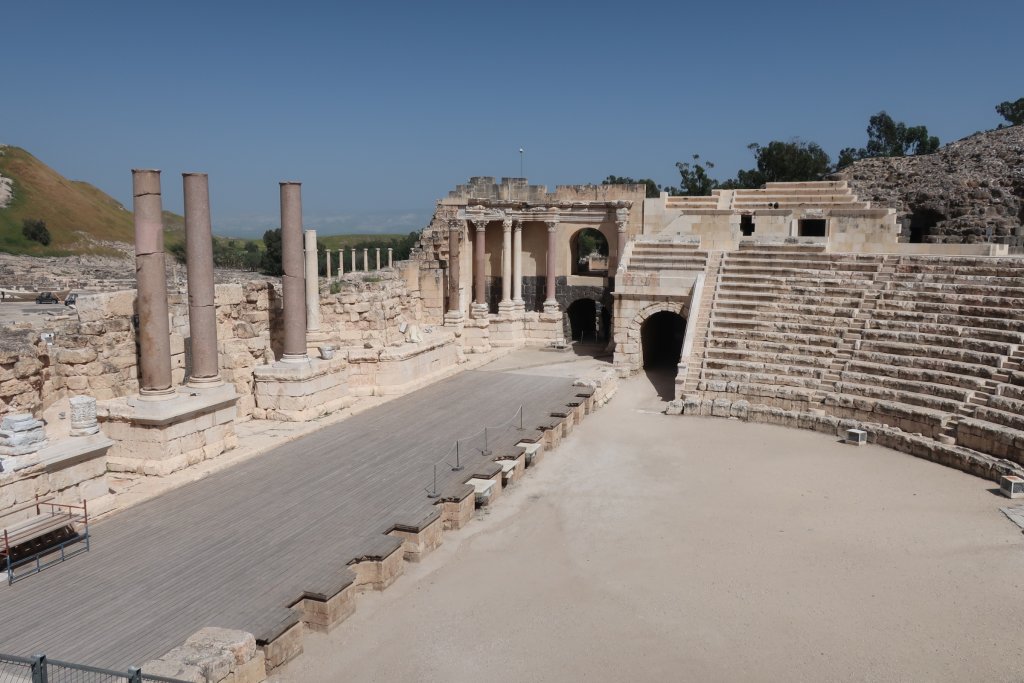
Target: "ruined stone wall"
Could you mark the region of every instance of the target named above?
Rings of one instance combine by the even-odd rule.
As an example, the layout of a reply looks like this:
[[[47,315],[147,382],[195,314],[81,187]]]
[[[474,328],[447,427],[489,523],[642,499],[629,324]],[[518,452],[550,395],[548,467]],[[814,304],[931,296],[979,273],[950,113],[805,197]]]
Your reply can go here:
[[[1024,221],[1024,126],[1015,126],[974,135],[952,143],[929,155],[867,159],[858,161],[831,177],[840,180],[846,180],[860,199],[872,201],[873,205],[895,208],[903,228],[901,241],[910,241],[912,228],[919,232],[918,237],[925,242],[971,243],[985,241],[990,231],[994,240],[1021,244]]]
[[[82,296],[65,319],[38,321],[20,330],[6,330],[0,339],[0,415],[24,411],[37,416],[60,398],[87,394],[103,401],[138,393],[138,347],[136,337],[135,290]],[[401,272],[382,272],[347,275],[333,295],[325,289],[321,296],[322,328],[329,343],[344,349],[377,349],[404,344],[407,335],[399,331],[400,324],[423,326],[424,310],[416,290],[411,290]],[[239,395],[238,418],[250,417],[255,407],[253,369],[272,361],[281,354],[283,317],[280,283],[256,281],[245,284],[216,285],[219,358],[222,379],[233,385]],[[190,341],[186,294],[173,292],[169,297],[173,384],[184,384],[190,370]],[[40,333],[52,333],[52,345],[40,340]]]

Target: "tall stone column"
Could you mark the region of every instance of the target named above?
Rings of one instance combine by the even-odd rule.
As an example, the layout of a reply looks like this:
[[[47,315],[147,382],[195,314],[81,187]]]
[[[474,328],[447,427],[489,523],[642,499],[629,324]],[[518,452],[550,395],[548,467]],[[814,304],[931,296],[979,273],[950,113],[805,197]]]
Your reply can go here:
[[[329,248],[325,249],[326,261],[326,276],[329,283],[331,279],[331,252]]]
[[[381,270],[381,250],[378,246],[375,250],[375,256],[376,270]]]
[[[556,262],[557,238],[558,220],[550,220],[546,222],[548,233],[548,238],[546,264],[546,296],[543,306],[544,313],[555,313],[560,310],[556,298]]]
[[[337,274],[339,278],[344,274],[344,249],[339,247],[337,258],[338,263]]]
[[[305,288],[306,332],[315,332],[320,330],[320,311],[318,265],[318,252],[315,230],[304,230],[305,252]]]
[[[522,297],[522,229],[523,225],[521,220],[514,220],[513,225],[513,250],[512,298],[515,309],[519,311],[525,311],[525,303]]]
[[[460,247],[461,243],[462,221],[457,219],[449,219],[448,224],[448,292],[449,308],[445,315],[446,321],[452,323],[460,322],[464,319],[461,280],[461,254]]]
[[[133,200],[138,312],[139,324],[138,333],[140,349],[140,398],[149,399],[172,398],[175,394],[171,377],[170,340],[163,235],[160,171],[135,169],[133,173]]]
[[[616,215],[615,219],[617,230],[616,261],[615,270],[622,264],[626,243],[628,239],[627,230],[629,210],[625,208],[620,208],[616,210]]]
[[[207,173],[184,173],[183,178],[189,320],[191,344],[191,369],[188,385],[198,387],[221,383],[218,358],[212,237]]]
[[[356,250],[353,246],[351,249],[351,272],[357,272],[356,261]]]
[[[364,272],[368,272],[368,248],[363,248],[363,268]]]
[[[505,315],[509,315],[514,309],[511,293],[512,279],[512,230],[513,220],[507,218],[502,221],[503,233],[502,262],[502,297],[498,307],[499,313]]]
[[[393,266],[393,248],[389,247],[387,250],[387,266],[390,270]]]
[[[472,222],[476,230],[474,244],[473,274],[474,288],[474,303],[472,309],[473,317],[478,318],[487,316],[489,309],[486,299],[486,290],[485,269],[486,249],[485,245],[486,227],[490,220],[473,220]]]
[[[282,258],[283,274],[282,282],[284,310],[284,343],[282,360],[288,362],[303,362],[307,360],[306,331],[305,280],[303,257],[303,244],[301,198],[301,182],[280,182]]]

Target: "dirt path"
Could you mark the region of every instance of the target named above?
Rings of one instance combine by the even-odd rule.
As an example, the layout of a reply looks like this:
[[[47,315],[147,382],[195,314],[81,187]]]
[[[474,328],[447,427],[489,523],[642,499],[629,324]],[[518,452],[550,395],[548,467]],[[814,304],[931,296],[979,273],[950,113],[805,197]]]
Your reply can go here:
[[[357,613],[329,635],[308,635],[305,653],[279,673],[284,681],[481,681],[768,680],[791,681],[868,680],[1020,680],[1024,653],[1024,536],[997,509],[1009,501],[992,494],[993,484],[916,458],[872,446],[856,449],[819,434],[723,420],[669,417],[653,413],[658,403],[648,379],[634,377],[596,419],[590,419],[490,512],[462,531],[445,537],[445,544],[385,592],[361,597]]]

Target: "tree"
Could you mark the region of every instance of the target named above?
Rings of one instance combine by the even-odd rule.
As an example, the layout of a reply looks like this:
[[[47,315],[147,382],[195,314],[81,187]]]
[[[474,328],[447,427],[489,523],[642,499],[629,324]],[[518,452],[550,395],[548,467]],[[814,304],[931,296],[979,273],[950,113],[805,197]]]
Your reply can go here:
[[[677,162],[676,166],[681,176],[680,187],[682,196],[709,196],[713,190],[719,187],[719,183],[708,174],[708,170],[714,168],[714,163],[710,161],[700,162],[700,154],[693,154],[693,164],[686,162]]]
[[[1006,101],[1001,103],[995,107],[997,113],[1005,119],[1011,126],[1024,124],[1024,96],[1012,102]]]
[[[38,219],[24,219],[22,229],[23,237],[41,244],[45,246],[50,244],[51,240],[51,236],[47,228],[45,221]]]
[[[769,182],[796,182],[820,180],[823,176],[831,171],[831,161],[828,155],[817,143],[797,140],[787,142],[773,140],[764,146],[754,142],[748,147],[754,155],[757,168],[738,171],[735,184],[729,183],[734,188],[758,188]]]
[[[868,139],[866,146],[860,149],[848,148],[841,150],[836,168],[843,168],[858,159],[880,157],[896,157],[934,153],[940,145],[938,137],[929,135],[926,126],[908,126],[902,122],[897,122],[883,110],[870,117],[867,129]]]
[[[266,249],[263,255],[261,264],[261,269],[265,274],[273,276],[279,276],[283,274],[282,265],[282,256],[281,233],[281,229],[272,229],[265,232],[263,238]]]
[[[645,196],[648,198],[655,198],[659,196],[661,189],[655,181],[649,178],[643,179],[634,179],[630,177],[621,177],[613,175],[609,175],[602,181],[601,185],[624,184],[642,184],[646,185],[646,192]]]

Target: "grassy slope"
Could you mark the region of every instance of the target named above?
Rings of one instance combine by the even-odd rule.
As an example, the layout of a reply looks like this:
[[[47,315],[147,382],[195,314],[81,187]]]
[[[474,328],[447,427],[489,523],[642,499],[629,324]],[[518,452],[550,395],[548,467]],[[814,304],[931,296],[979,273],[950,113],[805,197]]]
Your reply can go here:
[[[78,233],[83,232],[97,240],[132,243],[134,230],[131,212],[111,197],[88,183],[68,180],[23,149],[9,146],[0,149],[0,174],[13,180],[14,198],[7,208],[0,210],[0,251],[34,255],[60,255],[74,253],[108,253],[107,249],[84,240]],[[44,220],[53,240],[47,247],[25,239],[22,234],[22,221],[28,218]],[[176,234],[181,234],[181,217],[165,211],[165,223],[168,228],[168,240],[174,240]]]

